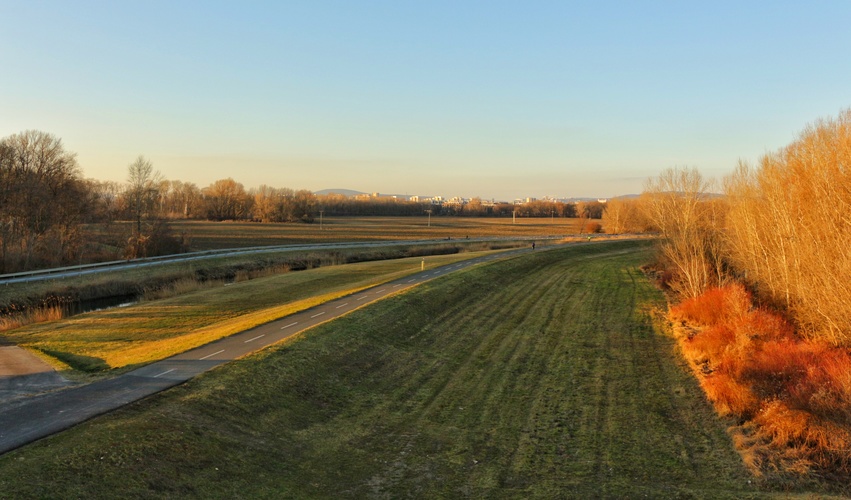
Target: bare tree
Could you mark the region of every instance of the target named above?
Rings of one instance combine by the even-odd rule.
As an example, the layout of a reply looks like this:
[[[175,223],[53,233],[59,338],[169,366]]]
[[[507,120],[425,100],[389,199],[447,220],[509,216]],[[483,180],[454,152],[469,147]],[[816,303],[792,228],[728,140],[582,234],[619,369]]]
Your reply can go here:
[[[129,209],[135,224],[135,233],[138,238],[142,235],[142,220],[153,213],[159,194],[160,183],[163,175],[154,171],[152,163],[140,154],[135,161],[128,166],[127,189],[125,195]]]
[[[822,120],[804,130],[796,141],[776,152],[764,155],[754,167],[743,163],[726,179],[725,188],[731,206],[727,224],[729,238],[726,242],[731,263],[748,283],[762,295],[792,312],[803,332],[835,344],[851,345],[851,246],[851,109],[832,120]]]
[[[15,246],[24,268],[29,266],[37,252],[42,248],[41,254],[53,261],[62,261],[68,245],[78,237],[58,228],[63,225],[69,227],[78,221],[85,197],[80,194],[84,189],[75,156],[64,149],[61,139],[41,131],[29,130],[0,140],[0,240],[0,250],[3,269],[8,269],[11,245]],[[61,241],[60,249],[52,248],[57,241]]]
[[[637,217],[637,209],[635,202],[619,199],[610,199],[606,204],[602,218],[602,223],[606,232],[612,234],[618,234],[630,232],[638,232],[636,228],[638,224]]]
[[[697,297],[708,287],[719,284],[723,279],[723,269],[717,241],[721,237],[718,233],[720,227],[716,225],[721,215],[715,212],[708,196],[711,183],[705,180],[696,168],[670,168],[663,171],[658,178],[648,180],[645,186],[645,193],[642,205],[649,220],[662,234],[660,248],[662,254],[672,267],[675,275],[672,287],[686,297]]]
[[[156,220],[156,210],[158,205],[160,188],[163,177],[158,171],[154,172],[152,163],[140,154],[135,161],[128,166],[127,186],[124,197],[126,205],[134,222],[133,233],[129,239],[126,249],[126,255],[129,259],[147,255],[154,245],[150,240],[153,233],[161,234],[161,224],[150,223],[143,226],[143,221],[152,222]]]
[[[603,214],[602,220],[602,224],[605,231],[610,234],[620,234],[626,232],[624,220],[626,214],[623,202],[619,200],[609,200]]]
[[[243,218],[248,212],[250,200],[242,184],[235,181],[231,178],[216,181],[202,191],[208,220],[235,220]]]

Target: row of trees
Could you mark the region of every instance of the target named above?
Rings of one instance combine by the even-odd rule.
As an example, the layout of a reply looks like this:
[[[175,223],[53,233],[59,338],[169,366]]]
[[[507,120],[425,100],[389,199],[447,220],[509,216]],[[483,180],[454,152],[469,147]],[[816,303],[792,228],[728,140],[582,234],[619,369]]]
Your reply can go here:
[[[60,138],[43,132],[31,130],[0,139],[0,274],[52,265],[62,265],[90,260],[105,251],[84,237],[81,226],[86,223],[109,223],[119,220],[133,221],[128,233],[119,237],[118,246],[124,248],[124,256],[129,258],[166,253],[176,253],[185,249],[185,242],[171,234],[165,221],[174,218],[194,218],[214,220],[235,220],[242,219],[275,222],[312,221],[317,201],[312,192],[264,186],[249,191],[232,179],[219,180],[202,190],[192,183],[165,180],[142,155],[129,165],[126,183],[83,179],[75,155],[65,150]]]
[[[712,186],[694,169],[669,169],[647,184],[643,204],[645,216],[664,236],[660,251],[673,273],[672,287],[686,297],[696,297],[708,288],[732,281],[743,281],[763,300],[788,310],[804,334],[837,345],[851,345],[851,180],[851,111],[845,111],[836,119],[820,121],[804,130],[794,142],[779,151],[764,155],[754,166],[743,163],[723,181],[723,197],[709,196]]]
[[[139,157],[129,167],[127,184],[108,181],[87,180],[86,185],[90,189],[94,203],[90,219],[100,222],[130,219],[139,224],[140,219],[202,219],[219,221],[226,220],[250,220],[266,222],[311,222],[317,207],[317,198],[311,191],[276,188],[264,185],[248,190],[240,183],[230,178],[218,180],[203,189],[192,183],[175,180],[165,180],[159,172],[155,172],[150,162],[143,157]]]
[[[79,239],[79,224],[84,221],[92,202],[86,183],[81,179],[75,155],[65,151],[59,139],[41,132],[27,131],[0,140],[0,271],[7,272],[31,266],[42,254],[51,253],[63,259],[72,256]]]
[[[725,250],[731,266],[762,295],[792,311],[800,326],[806,331],[835,343],[851,343],[851,212],[851,109],[841,114],[837,119],[820,121],[804,130],[795,142],[776,152],[763,156],[755,167],[742,163],[733,175],[726,179],[725,190],[729,198],[728,228],[729,236]]]
[[[429,210],[434,215],[569,217],[600,218],[604,206],[596,202],[577,204],[539,201],[517,206],[510,204],[486,204],[477,198],[468,203],[438,205],[381,198],[363,200],[347,198],[337,195],[317,196],[310,191],[266,186],[248,189],[231,178],[219,180],[202,189],[190,182],[165,179],[146,158],[140,156],[128,166],[126,183],[83,179],[74,153],[66,151],[60,139],[48,133],[31,130],[0,139],[0,273],[95,260],[107,250],[86,239],[81,230],[83,224],[133,221],[114,244],[124,249],[123,256],[129,258],[179,252],[186,248],[183,238],[171,234],[166,221],[170,219],[247,220],[263,222],[312,222],[321,209],[327,215],[422,215]]]
[[[485,217],[559,217],[601,219],[605,205],[596,201],[589,202],[569,203],[549,201],[534,201],[519,205],[508,203],[487,203],[477,196],[466,203],[447,203],[434,205],[429,202],[418,202],[394,199],[389,197],[367,198],[350,198],[335,193],[316,197],[316,204],[321,207],[326,215],[346,216],[350,215],[373,216],[418,216],[429,210],[435,215]]]

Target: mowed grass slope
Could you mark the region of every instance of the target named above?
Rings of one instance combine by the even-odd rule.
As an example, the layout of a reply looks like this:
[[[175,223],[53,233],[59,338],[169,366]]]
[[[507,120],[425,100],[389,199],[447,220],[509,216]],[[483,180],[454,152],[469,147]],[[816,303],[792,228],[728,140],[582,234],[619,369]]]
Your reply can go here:
[[[685,497],[741,497],[754,494],[740,460],[693,379],[676,359],[672,339],[654,331],[648,310],[664,303],[636,268],[646,257],[645,246],[626,242],[580,246],[531,254],[449,275],[315,328],[291,342],[232,363],[167,392],[0,457],[0,491],[8,497],[151,497],[386,498],[490,498]]]

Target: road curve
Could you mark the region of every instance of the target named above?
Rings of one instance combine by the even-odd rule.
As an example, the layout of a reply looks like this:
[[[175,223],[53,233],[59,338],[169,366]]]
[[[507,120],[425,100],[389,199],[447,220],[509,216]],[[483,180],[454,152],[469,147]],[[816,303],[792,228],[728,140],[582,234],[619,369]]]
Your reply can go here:
[[[116,377],[23,400],[14,401],[0,408],[0,455],[7,452],[143,398],[184,382],[210,369],[264,348],[319,324],[338,317],[362,306],[443,275],[481,263],[532,251],[526,248],[476,258],[424,271],[343,297],[162,360]]]

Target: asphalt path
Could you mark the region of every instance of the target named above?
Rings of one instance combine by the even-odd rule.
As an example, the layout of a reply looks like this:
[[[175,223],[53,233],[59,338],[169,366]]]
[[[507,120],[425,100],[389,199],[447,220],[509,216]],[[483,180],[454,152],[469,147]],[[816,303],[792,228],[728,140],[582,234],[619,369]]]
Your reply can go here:
[[[388,296],[452,272],[485,262],[532,251],[526,248],[476,258],[424,271],[349,295],[185,352],[145,366],[119,376],[22,400],[18,400],[0,406],[0,454],[71,427],[85,421],[184,382],[208,370],[269,346],[308,329]]]

